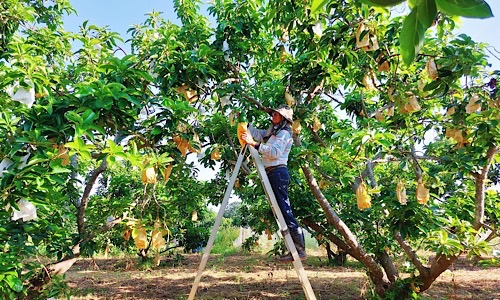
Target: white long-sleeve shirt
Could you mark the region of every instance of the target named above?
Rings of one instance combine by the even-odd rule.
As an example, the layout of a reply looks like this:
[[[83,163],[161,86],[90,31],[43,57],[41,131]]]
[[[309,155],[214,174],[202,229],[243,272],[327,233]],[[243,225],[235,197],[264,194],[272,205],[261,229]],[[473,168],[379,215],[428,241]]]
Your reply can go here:
[[[269,137],[268,141],[264,144],[263,138],[266,132],[266,130],[255,128],[249,125],[248,129],[254,140],[260,143],[259,147],[258,152],[262,154],[262,160],[264,167],[267,167],[287,164],[289,154],[293,143],[293,139],[290,133],[286,130],[280,130],[277,135],[273,135]]]

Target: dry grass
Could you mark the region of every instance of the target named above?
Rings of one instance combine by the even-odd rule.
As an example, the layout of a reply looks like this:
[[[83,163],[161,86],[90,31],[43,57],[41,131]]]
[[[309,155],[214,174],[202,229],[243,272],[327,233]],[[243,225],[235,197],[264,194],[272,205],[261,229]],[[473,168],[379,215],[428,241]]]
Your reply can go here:
[[[74,291],[74,299],[186,299],[191,289],[201,258],[200,254],[189,254],[180,259],[164,258],[158,268],[146,271],[139,271],[136,259],[108,259],[88,260],[79,261],[67,274],[67,282]],[[306,299],[292,265],[278,265],[264,255],[256,254],[239,254],[227,257],[211,255],[197,292],[197,299]],[[455,265],[454,270],[446,271],[435,283],[432,288],[423,294],[423,299],[489,299],[500,299],[500,268],[487,267],[477,267],[464,262]],[[368,278],[360,267],[328,267],[324,255],[310,255],[304,266],[309,280],[318,299],[365,299],[370,287]]]

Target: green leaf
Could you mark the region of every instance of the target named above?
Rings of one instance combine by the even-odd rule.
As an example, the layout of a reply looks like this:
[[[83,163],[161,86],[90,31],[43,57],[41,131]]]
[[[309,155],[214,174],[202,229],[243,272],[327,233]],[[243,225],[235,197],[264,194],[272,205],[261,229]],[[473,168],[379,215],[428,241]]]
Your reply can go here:
[[[16,276],[12,275],[8,275],[5,280],[6,280],[10,288],[16,292],[21,292],[23,288],[23,285],[21,280]]]
[[[162,129],[161,127],[156,126],[151,132],[152,135],[156,135],[161,134],[163,130]]]
[[[441,82],[439,81],[433,81],[429,83],[424,87],[423,91],[426,92],[428,92],[434,90],[440,86],[441,84]]]
[[[400,41],[401,53],[404,63],[409,66],[413,62],[421,47],[423,43],[426,29],[427,29],[418,19],[418,7],[415,7],[408,16],[406,16],[403,22],[403,27],[401,31],[400,37]]]
[[[313,0],[311,7],[311,15],[314,15],[320,12],[318,11],[324,7],[324,6],[328,1],[329,0]]]
[[[94,120],[96,120],[98,117],[99,116],[90,109],[89,109],[85,111],[82,116],[83,122],[84,123],[88,124],[92,124]]]
[[[435,20],[437,16],[437,9],[435,0],[421,0],[417,7],[418,13],[418,20],[427,28],[431,27]]]
[[[59,167],[55,166],[57,167],[54,167],[51,173],[54,174],[66,173],[70,173],[71,171],[70,169]]]
[[[473,18],[489,18],[493,16],[490,6],[483,0],[436,0],[436,3],[439,10],[445,14],[450,15],[456,15],[464,17]]]
[[[380,6],[386,7],[389,6],[394,6],[406,1],[407,0],[361,0],[361,2],[367,4],[367,5]]]
[[[83,120],[81,116],[75,112],[73,111],[69,111],[65,113],[65,117],[70,121],[76,123],[74,124],[79,124],[83,123]]]

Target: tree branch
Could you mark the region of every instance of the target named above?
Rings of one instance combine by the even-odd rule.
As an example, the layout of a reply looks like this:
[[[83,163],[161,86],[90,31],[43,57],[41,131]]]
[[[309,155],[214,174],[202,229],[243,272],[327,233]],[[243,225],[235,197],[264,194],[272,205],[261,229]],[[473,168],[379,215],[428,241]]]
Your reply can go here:
[[[81,200],[80,206],[78,207],[77,218],[77,226],[80,237],[82,237],[84,233],[85,219],[85,213],[88,203],[90,196],[91,191],[99,175],[107,169],[108,164],[106,158],[104,158],[101,163],[99,167],[93,171],[91,176],[86,186],[83,194]]]
[[[409,258],[410,260],[415,266],[421,275],[425,274],[429,274],[429,268],[425,267],[419,259],[417,255],[413,250],[409,244],[403,239],[400,232],[397,232],[394,237]]]
[[[485,181],[487,177],[490,167],[493,161],[495,155],[498,151],[498,147],[496,145],[492,145],[488,150],[486,154],[486,163],[482,168],[480,173],[474,172],[472,174],[475,179],[475,213],[474,227],[477,231],[482,227],[484,222],[485,207]]]

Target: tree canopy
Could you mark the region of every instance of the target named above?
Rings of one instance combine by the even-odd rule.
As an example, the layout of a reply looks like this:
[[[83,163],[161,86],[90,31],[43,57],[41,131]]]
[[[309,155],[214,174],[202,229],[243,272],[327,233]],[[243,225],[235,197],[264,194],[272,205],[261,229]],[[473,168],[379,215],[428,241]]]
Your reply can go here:
[[[77,33],[63,30],[62,14],[74,12],[67,0],[9,0],[1,2],[0,25],[0,188],[5,209],[0,211],[2,254],[0,261],[0,293],[12,299],[20,296],[43,297],[57,292],[57,287],[46,288],[48,279],[69,269],[80,254],[92,255],[97,242],[131,237],[142,255],[159,252],[162,236],[197,234],[206,239],[202,224],[211,219],[205,204],[218,204],[240,148],[235,132],[239,115],[260,127],[269,121],[264,109],[287,103],[294,109],[294,145],[289,163],[292,181],[290,197],[298,219],[323,242],[330,242],[363,264],[379,297],[423,292],[462,254],[477,255],[488,250],[488,241],[498,236],[500,202],[498,192],[487,188],[499,183],[500,97],[496,84],[500,71],[490,69],[484,44],[474,42],[468,35],[451,35],[457,16],[484,18],[493,16],[486,1],[478,0],[408,0],[409,15],[392,15],[389,7],[407,1],[236,1],[214,0],[207,11],[217,22],[212,26],[200,11],[201,1],[173,1],[181,26],[164,19],[160,13],[151,12],[143,23],[129,29],[131,54],[118,48],[119,34],[84,22]],[[246,163],[235,192],[242,199],[240,223],[251,226],[257,232],[274,229],[270,209],[251,162]],[[213,168],[219,160],[217,177],[206,183],[196,181],[196,168],[185,160],[187,155],[199,156],[202,165]],[[405,271],[414,275],[404,279],[395,260],[402,256],[412,266]],[[421,259],[416,251],[424,249],[436,254],[432,262]],[[45,265],[35,259],[41,253],[57,261]],[[109,236],[111,228],[120,228],[119,235]],[[36,220],[26,208],[36,208]],[[17,213],[26,213],[24,217],[12,218]]]

